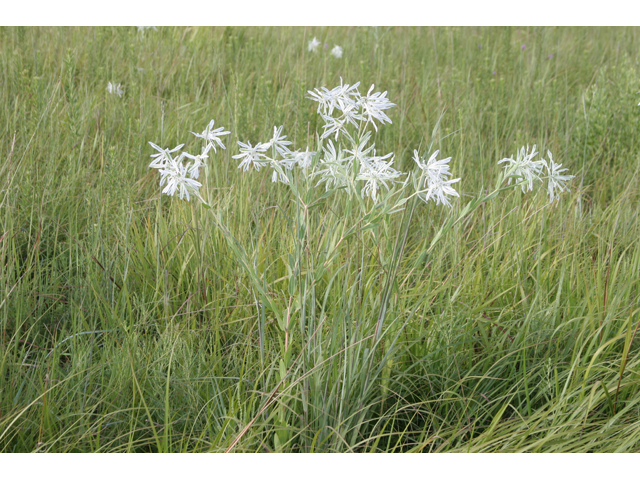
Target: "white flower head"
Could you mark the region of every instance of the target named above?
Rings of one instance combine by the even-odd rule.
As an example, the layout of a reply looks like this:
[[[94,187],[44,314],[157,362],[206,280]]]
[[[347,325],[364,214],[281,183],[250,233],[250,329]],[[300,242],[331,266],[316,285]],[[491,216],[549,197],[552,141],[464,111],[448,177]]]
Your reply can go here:
[[[321,42],[315,37],[313,37],[313,39],[309,41],[308,46],[308,51],[313,52],[317,52],[319,45],[320,47]]]
[[[186,166],[179,162],[172,160],[160,171],[161,176],[160,187],[166,182],[166,187],[161,192],[173,197],[175,193],[178,192],[180,198],[189,201],[191,193],[192,194],[198,195],[198,190],[202,185],[201,183],[192,178],[187,178],[188,170]]]
[[[343,112],[349,105],[357,106],[357,100],[360,96],[358,89],[360,82],[358,82],[352,85],[344,84],[341,76],[340,79],[340,85],[331,90],[331,94],[334,102],[334,106]],[[329,114],[331,114],[330,110]]]
[[[350,123],[357,127],[358,125],[356,121],[359,117],[356,112],[355,106],[351,105],[344,109],[343,114],[339,117],[333,117],[329,115],[320,114],[326,123],[323,127],[324,131],[321,136],[323,139],[328,137],[335,133],[335,139],[337,140],[340,133],[347,134],[346,126]]]
[[[440,160],[436,160],[440,150],[436,150],[426,162],[422,161],[419,156],[418,151],[414,149],[414,155],[413,159],[422,170],[427,179],[437,180],[442,179],[452,175],[449,170],[449,163],[452,157]]]
[[[317,113],[322,113],[332,115],[334,109],[337,108],[343,112],[351,105],[356,105],[357,99],[360,95],[358,91],[359,82],[353,85],[344,84],[341,76],[341,84],[329,91],[325,86],[320,89],[314,89],[314,91],[308,91],[308,98],[319,103]]]
[[[176,152],[182,148],[184,144],[178,146],[171,150],[167,149],[163,149],[157,145],[149,141],[149,143],[152,147],[160,153],[150,155],[154,160],[149,164],[149,168],[153,168],[160,169],[164,168],[170,162],[174,160],[171,154]]]
[[[554,163],[551,152],[547,151],[549,161],[546,165],[548,176],[547,174],[548,186],[547,190],[549,197],[549,201],[550,203],[559,197],[559,193],[566,191],[570,192],[570,189],[566,186],[565,182],[568,182],[575,177],[572,175],[560,175],[564,172],[569,170],[566,168],[561,169],[562,165]]]
[[[208,142],[214,150],[214,152],[217,152],[215,143],[223,149],[227,149],[226,148],[219,137],[221,136],[230,134],[230,131],[224,131],[224,127],[213,129],[214,124],[214,120],[212,119],[203,132],[200,134],[193,132],[189,132],[197,137],[202,138]]]
[[[117,95],[122,98],[123,93],[124,93],[121,87],[121,83],[116,84],[109,81],[108,84],[107,89],[108,93]]]
[[[207,167],[205,161],[208,157],[207,153],[209,152],[213,145],[209,142],[202,151],[201,155],[192,155],[186,152],[181,155],[194,161],[187,168],[190,175],[192,179],[198,179],[199,175],[199,171],[200,167]]]
[[[269,159],[264,154],[270,146],[267,144],[258,143],[253,147],[249,141],[247,144],[237,141],[240,148],[240,154],[232,156],[235,159],[243,159],[237,168],[243,168],[244,173],[252,166],[258,171],[269,163]]]
[[[347,122],[345,123],[350,123],[358,128],[358,121],[362,118],[359,112],[358,106],[354,104],[349,104],[342,107],[340,104],[338,107],[342,113],[341,117]]]
[[[374,149],[374,155],[368,158],[363,157],[360,167],[360,172],[355,179],[367,182],[360,192],[363,199],[369,195],[375,203],[377,196],[378,190],[382,187],[389,189],[389,184],[397,183],[402,173],[392,168],[393,160],[393,152],[381,157],[377,157]],[[390,161],[386,161],[389,157]]]
[[[320,90],[316,88],[314,91],[308,91],[309,96],[308,94],[307,98],[312,100],[318,102],[318,106],[317,113],[319,114],[322,112],[326,114],[329,108],[333,109],[333,100],[330,91],[325,87],[321,87]]]
[[[438,150],[425,162],[419,158],[418,150],[414,150],[414,155],[413,159],[418,165],[423,172],[418,185],[419,190],[426,189],[426,193],[421,191],[418,195],[426,204],[430,200],[434,200],[436,205],[443,204],[451,208],[447,195],[459,197],[458,193],[451,185],[459,181],[460,178],[449,180],[447,178],[452,176],[449,164],[451,157],[437,161]]]
[[[341,58],[343,54],[343,50],[340,46],[336,45],[333,48],[330,53],[336,58]]]
[[[268,143],[264,144],[267,148],[274,147],[277,153],[284,157],[288,156],[291,152],[288,147],[292,142],[284,139],[288,138],[282,134],[283,126],[277,127],[274,126],[274,133],[272,138]]]
[[[509,178],[508,184],[511,184],[512,178],[519,178],[525,181],[521,186],[522,193],[533,190],[533,181],[541,181],[540,175],[547,162],[543,160],[533,160],[538,153],[536,150],[536,145],[532,146],[531,153],[527,144],[526,151],[524,145],[518,153],[516,160],[509,158],[505,158],[499,161],[498,164],[505,163],[504,169]]]
[[[314,176],[319,176],[321,177],[316,186],[325,183],[326,190],[347,185],[349,180],[349,165],[339,149],[337,152],[332,141],[329,139],[327,147],[323,147],[324,156],[320,158],[318,166],[319,170],[314,172]]]
[[[358,160],[360,164],[368,162],[368,154],[375,148],[375,144],[368,146],[367,145],[371,137],[371,132],[367,131],[359,140],[359,142],[353,150],[345,150],[345,153],[351,154],[347,159],[351,162]]]
[[[362,108],[362,118],[369,122],[371,122],[376,130],[377,132],[377,127],[374,121],[374,119],[379,121],[382,125],[386,122],[391,124],[392,122],[388,116],[382,111],[396,106],[386,98],[387,92],[381,93],[379,92],[371,93],[375,85],[372,84],[366,96],[361,96],[358,100],[357,104]]]
[[[428,181],[428,186],[426,194],[420,194],[419,196],[426,202],[431,199],[435,201],[436,205],[443,204],[449,207],[452,206],[447,197],[449,195],[459,197],[459,195],[455,189],[451,185],[461,180],[459,178],[451,180],[446,180],[442,178],[437,179]]]
[[[326,123],[322,128],[326,130],[322,133],[321,138],[323,139],[328,137],[335,133],[335,140],[337,141],[339,134],[342,132],[346,133],[346,123],[348,123],[348,117],[343,116],[338,118],[335,118],[329,115],[321,114]]]

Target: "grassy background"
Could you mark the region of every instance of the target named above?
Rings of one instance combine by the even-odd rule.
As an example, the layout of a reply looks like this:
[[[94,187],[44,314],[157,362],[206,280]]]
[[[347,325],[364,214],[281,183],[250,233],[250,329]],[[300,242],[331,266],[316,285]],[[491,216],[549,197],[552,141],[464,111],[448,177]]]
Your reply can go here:
[[[0,451],[33,451],[637,451],[640,447],[640,401],[638,169],[640,165],[640,73],[637,59],[640,30],[616,28],[162,28],[142,34],[133,28],[0,28]],[[275,125],[283,125],[295,148],[316,147],[315,132],[321,128],[314,103],[304,98],[308,89],[339,84],[340,77],[366,91],[372,82],[398,106],[388,112],[393,122],[374,136],[378,152],[395,152],[398,169],[412,171],[412,150],[440,149],[461,181],[453,210],[420,203],[410,221],[405,213],[384,214],[338,191],[323,199],[323,191],[299,182],[310,208],[303,210],[285,185],[271,183],[269,172],[238,172],[236,141],[267,141]],[[463,218],[430,249],[431,240],[444,222],[496,183],[497,162],[525,144],[536,144],[575,174],[570,193],[548,206],[544,192],[507,191]],[[160,195],[157,172],[148,169],[151,141],[168,148],[187,141],[186,150],[197,151],[200,145],[188,131],[201,131],[211,118],[231,131],[224,150],[211,157],[202,190],[212,209]],[[305,46],[314,35],[330,48],[311,54]],[[106,93],[107,82],[123,83],[123,98]],[[344,48],[344,57],[336,60],[327,53],[336,43]],[[406,246],[400,257],[396,243],[406,232]],[[375,332],[385,306],[383,330]]]

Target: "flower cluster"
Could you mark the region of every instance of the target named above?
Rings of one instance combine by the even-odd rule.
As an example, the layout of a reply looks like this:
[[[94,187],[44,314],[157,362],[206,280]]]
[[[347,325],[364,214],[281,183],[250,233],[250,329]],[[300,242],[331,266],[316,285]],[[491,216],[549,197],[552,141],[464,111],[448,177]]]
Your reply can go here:
[[[374,84],[364,96],[358,90],[360,83],[345,84],[341,77],[339,85],[332,89],[321,87],[308,92],[308,98],[318,103],[317,112],[325,122],[319,139],[321,143],[317,151],[291,149],[292,142],[283,133],[283,126],[273,128],[273,136],[265,143],[238,142],[241,152],[231,158],[241,160],[238,167],[246,172],[252,168],[258,171],[265,166],[272,169],[272,182],[291,183],[291,173],[297,166],[306,179],[316,181],[315,187],[324,186],[326,191],[345,188],[349,195],[358,191],[363,200],[368,196],[376,203],[381,190],[390,190],[394,184],[403,182],[405,187],[412,177],[416,191],[415,195],[426,203],[431,201],[452,208],[450,197],[461,197],[453,186],[462,179],[453,177],[449,164],[451,157],[438,160],[439,150],[427,158],[414,149],[413,159],[420,172],[404,181],[400,178],[406,174],[393,167],[395,157],[393,152],[379,155],[372,140],[373,130],[367,130],[370,124],[377,133],[379,126],[393,123],[384,111],[395,106],[387,97],[387,92],[373,92]],[[202,185],[198,180],[201,167],[205,167],[211,150],[217,153],[217,148],[226,149],[220,137],[230,134],[222,127],[214,128],[215,123],[212,119],[202,133],[189,132],[206,142],[198,156],[182,151],[184,143],[169,150],[149,142],[156,151],[149,166],[160,171],[162,192],[173,197],[177,191],[180,198],[189,201],[192,194],[201,199],[199,189]],[[563,191],[570,191],[566,184],[575,177],[565,173],[568,169],[554,162],[551,152],[547,151],[548,160],[539,157],[536,145],[531,148],[527,145],[518,151],[515,158],[504,158],[497,163],[504,164],[504,175],[501,181],[507,180],[508,185],[520,186],[523,193],[533,190],[533,183],[547,181],[547,193],[551,204]],[[120,84],[109,83],[108,92],[122,95]]]
[[[258,143],[253,147],[250,142],[245,143],[238,141],[240,148],[240,154],[232,156],[235,159],[243,159],[238,167],[243,169],[244,173],[252,167],[258,172],[262,167],[270,166],[273,170],[272,175],[272,182],[290,183],[285,171],[292,170],[296,165],[306,172],[311,165],[313,154],[308,148],[303,152],[299,150],[295,151],[291,151],[288,146],[293,142],[286,140],[286,135],[283,135],[283,126],[277,127],[274,126],[274,133],[272,138],[268,141],[264,143]]]
[[[346,127],[350,124],[358,128],[360,122],[371,123],[377,132],[377,126],[374,120],[378,120],[381,124],[393,122],[383,111],[396,106],[386,98],[387,92],[379,92],[371,93],[376,85],[372,85],[366,95],[361,95],[358,90],[359,82],[353,85],[344,84],[341,77],[341,84],[330,90],[325,87],[308,92],[308,98],[319,103],[317,111],[325,122],[323,129],[325,130],[321,137],[325,138],[335,133],[336,141],[340,133],[344,133],[348,135]],[[338,117],[333,116],[334,112],[339,112]]]
[[[548,183],[547,188],[550,203],[554,201],[554,197],[558,199],[558,194],[564,191],[570,191],[565,182],[569,181],[575,177],[572,175],[560,175],[564,172],[569,170],[566,168],[561,169],[562,165],[554,163],[551,152],[547,150],[547,154],[550,160],[545,165],[547,172],[546,178]]]
[[[540,181],[540,176],[544,167],[545,163],[544,159],[533,160],[538,154],[535,144],[530,150],[528,144],[525,150],[524,146],[518,151],[516,159],[510,158],[505,158],[499,161],[498,164],[505,163],[504,169],[508,174],[509,178],[508,183],[511,184],[512,179],[522,179],[521,188],[523,193],[532,190],[534,180]]]
[[[342,149],[340,145],[336,148],[332,140],[329,140],[327,146],[322,149],[324,154],[320,157],[317,170],[313,173],[313,177],[319,177],[318,186],[324,183],[327,190],[347,186],[352,179],[366,182],[361,191],[362,198],[369,196],[376,202],[378,193],[382,186],[388,190],[392,184],[398,182],[399,177],[404,174],[392,167],[394,159],[393,153],[381,156],[376,155],[375,144],[367,145],[371,136],[371,132],[366,132],[358,143],[352,142],[352,149]]]
[[[314,38],[308,42],[308,51],[314,53],[318,52],[319,46],[320,48],[321,43],[316,37],[312,37]],[[329,53],[336,58],[341,58],[343,54],[343,48],[335,44],[333,48]],[[328,44],[325,44],[324,48],[325,50],[328,48]]]
[[[199,155],[193,155],[187,152],[181,152],[176,158],[175,154],[184,147],[184,143],[172,149],[164,149],[153,143],[149,143],[158,153],[150,155],[153,159],[148,168],[156,168],[161,175],[160,186],[166,185],[162,192],[172,197],[177,191],[180,198],[189,201],[191,195],[199,196],[198,190],[202,185],[198,180],[201,167],[206,167],[206,160],[211,149],[217,152],[216,145],[222,149],[226,148],[219,137],[230,134],[221,127],[214,129],[214,120],[211,121],[202,133],[189,132],[195,136],[204,139],[206,143]],[[192,160],[185,164],[183,159]]]
[[[567,168],[561,169],[562,165],[554,163],[551,152],[547,150],[548,161],[543,158],[536,160],[533,159],[538,155],[536,144],[531,148],[523,146],[518,152],[515,160],[512,158],[505,158],[499,161],[498,164],[506,163],[504,167],[505,174],[508,178],[508,184],[511,184],[512,179],[517,181],[516,185],[520,185],[523,193],[527,191],[532,191],[534,182],[541,182],[546,179],[548,183],[547,188],[550,203],[558,198],[558,194],[564,191],[570,191],[566,183],[575,177],[572,175],[562,175],[562,173],[567,171]]]
[[[366,95],[361,95],[358,89],[360,82],[353,85],[344,84],[341,77],[340,85],[330,90],[325,87],[308,92],[308,98],[319,103],[317,112],[325,122],[321,138],[334,137],[323,150],[324,155],[319,159],[319,169],[313,176],[321,176],[318,185],[324,183],[327,189],[345,186],[352,180],[366,182],[360,191],[363,198],[369,195],[375,202],[381,186],[388,190],[392,184],[399,182],[403,173],[392,167],[394,160],[394,153],[378,156],[374,143],[369,145],[371,131],[364,131],[370,123],[377,132],[376,120],[382,125],[393,121],[383,111],[395,106],[386,97],[387,93],[373,92],[374,85],[372,85]],[[338,142],[341,133],[351,148],[336,147],[332,141]],[[351,127],[358,130],[355,138],[348,132]]]
[[[399,182],[399,178],[403,173],[392,168],[393,160],[393,152],[384,156],[376,156],[376,151],[374,148],[372,157],[362,157],[360,164],[360,170],[355,180],[366,182],[361,191],[361,196],[364,198],[369,195],[375,203],[377,199],[377,193],[381,186],[389,190],[391,184]]]
[[[316,152],[291,151],[287,145],[291,144],[282,133],[282,127],[274,127],[274,137],[267,142],[254,144],[239,142],[240,153],[232,157],[241,161],[238,167],[246,171],[253,167],[257,171],[269,165],[272,169],[272,182],[290,183],[287,172],[298,166],[308,178],[317,180],[316,186],[324,185],[326,190],[348,187],[349,194],[357,188],[362,198],[370,197],[375,203],[382,188],[387,190],[400,181],[404,173],[394,168],[394,153],[379,155],[371,139],[372,131],[366,129],[370,124],[376,132],[379,126],[393,123],[384,111],[395,106],[387,97],[387,92],[374,92],[374,84],[364,96],[358,90],[359,82],[353,85],[345,84],[341,77],[340,85],[330,90],[325,87],[308,92],[308,98],[318,103],[317,112],[325,122],[320,139],[328,141]],[[416,151],[414,159],[422,170],[419,185],[426,190],[418,194],[427,203],[431,198],[438,204],[450,205],[447,195],[459,196],[451,185],[461,179],[449,180],[449,160],[435,161],[438,151],[426,163],[420,160]]]
[[[422,171],[422,174],[418,182],[418,195],[426,204],[430,199],[435,201],[436,205],[441,204],[452,206],[447,197],[449,195],[459,197],[458,193],[451,185],[459,181],[460,178],[449,180],[452,174],[449,170],[451,157],[441,160],[437,160],[438,150],[425,162],[419,155],[417,150],[414,150],[414,155],[413,159]]]

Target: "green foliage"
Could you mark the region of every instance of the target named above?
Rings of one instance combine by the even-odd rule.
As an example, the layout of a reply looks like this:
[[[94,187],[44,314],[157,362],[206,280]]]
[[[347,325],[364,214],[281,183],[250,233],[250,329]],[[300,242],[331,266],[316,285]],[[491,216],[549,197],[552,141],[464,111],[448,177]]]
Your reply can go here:
[[[0,450],[5,452],[130,451],[356,451],[422,452],[437,451],[637,451],[640,447],[640,394],[638,200],[640,89],[634,54],[639,38],[639,29],[525,28],[161,28],[140,34],[135,28],[0,28],[0,285]],[[291,186],[271,183],[270,172],[238,172],[236,141],[268,139],[274,125],[282,125],[294,148],[316,147],[317,105],[304,98],[308,89],[339,84],[340,79],[389,91],[392,124],[380,129],[375,142],[380,152],[395,152],[399,170],[414,171],[413,150],[440,150],[450,161],[461,197],[450,210],[405,199],[396,188],[376,204],[340,190],[326,193],[294,172]],[[160,195],[157,173],[147,168],[152,151],[147,141],[172,148],[213,119],[230,130],[225,149],[210,157],[201,191],[210,208]],[[548,150],[577,177],[557,204],[548,205],[544,192],[499,191],[499,161],[526,143]],[[343,59],[306,51],[311,37],[344,47]],[[106,93],[108,82],[122,83],[123,98]],[[201,146],[192,136],[185,149]]]
[[[580,123],[576,131],[577,136],[584,142],[583,155],[585,181],[590,184],[595,182],[597,178],[608,175],[613,171],[624,171],[630,168],[630,159],[635,157],[640,149],[640,138],[638,134],[640,127],[640,115],[638,115],[638,98],[640,91],[640,71],[635,63],[625,54],[618,65],[604,66],[598,71],[594,81],[586,91],[580,109],[585,117],[585,121]],[[609,202],[620,185],[611,185],[605,192],[608,196]]]

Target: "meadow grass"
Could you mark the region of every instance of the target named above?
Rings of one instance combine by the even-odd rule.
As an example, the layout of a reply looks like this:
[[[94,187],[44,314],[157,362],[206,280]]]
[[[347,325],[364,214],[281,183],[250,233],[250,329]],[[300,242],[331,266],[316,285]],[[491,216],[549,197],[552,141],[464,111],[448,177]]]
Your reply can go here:
[[[272,452],[343,452],[625,452],[640,450],[639,226],[640,108],[639,29],[630,28],[161,28],[141,33],[132,28],[0,28],[0,450],[6,452]],[[387,112],[393,122],[375,136],[379,151],[394,152],[399,170],[414,171],[413,149],[440,150],[461,182],[452,209],[420,203],[396,213],[340,191],[329,193],[299,179],[294,188],[271,183],[270,172],[237,170],[237,141],[268,139],[275,125],[283,125],[295,148],[316,147],[321,124],[306,90],[340,84],[340,79],[385,91],[397,106]],[[211,118],[232,132],[209,162],[200,191],[211,207],[160,194],[156,171],[149,169],[150,141],[170,148],[189,139],[186,148],[199,145],[188,131],[201,131]],[[527,143],[548,150],[576,177],[557,203],[549,204],[543,190],[525,193],[511,188],[462,216],[464,206],[491,191],[501,170],[497,163]],[[314,35],[330,47],[313,54],[306,45]],[[107,82],[122,84],[123,97],[107,93]],[[328,55],[335,43],[345,50],[340,60]],[[448,228],[432,243],[442,225],[452,218]]]

